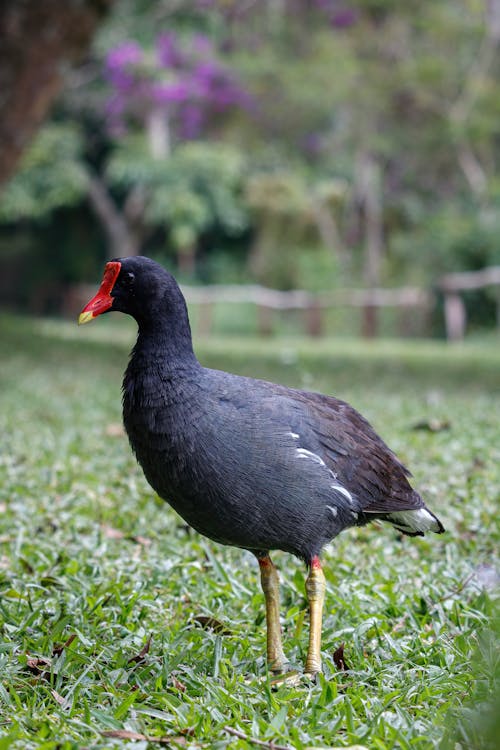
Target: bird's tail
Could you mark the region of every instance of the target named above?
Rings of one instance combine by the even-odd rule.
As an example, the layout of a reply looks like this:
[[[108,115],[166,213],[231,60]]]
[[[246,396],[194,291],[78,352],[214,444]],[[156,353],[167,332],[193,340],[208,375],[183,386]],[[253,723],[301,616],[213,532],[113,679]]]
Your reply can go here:
[[[445,530],[441,522],[434,513],[432,513],[427,507],[422,507],[417,509],[397,511],[393,511],[379,516],[381,520],[391,523],[396,529],[409,536],[422,536],[427,532],[443,533]]]

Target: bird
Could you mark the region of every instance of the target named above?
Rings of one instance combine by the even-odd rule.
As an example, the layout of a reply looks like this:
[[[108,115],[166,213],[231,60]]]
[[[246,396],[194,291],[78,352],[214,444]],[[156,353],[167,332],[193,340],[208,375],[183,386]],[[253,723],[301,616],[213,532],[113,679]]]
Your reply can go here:
[[[195,355],[186,302],[175,277],[155,261],[142,255],[114,259],[106,264],[101,286],[79,315],[79,324],[87,323],[104,313],[118,311],[133,316],[139,328],[122,384],[123,420],[129,443],[152,489],[198,532],[216,542],[250,551],[258,561],[266,612],[267,662],[270,673],[283,674],[290,668],[283,649],[280,621],[279,575],[270,554],[278,549],[299,558],[307,567],[305,586],[309,611],[309,638],[304,674],[313,677],[322,671],[321,640],[325,582],[321,559],[322,549],[345,529],[381,519],[409,537],[444,531],[444,526],[409,482],[410,473],[358,410],[336,397],[203,367]]]

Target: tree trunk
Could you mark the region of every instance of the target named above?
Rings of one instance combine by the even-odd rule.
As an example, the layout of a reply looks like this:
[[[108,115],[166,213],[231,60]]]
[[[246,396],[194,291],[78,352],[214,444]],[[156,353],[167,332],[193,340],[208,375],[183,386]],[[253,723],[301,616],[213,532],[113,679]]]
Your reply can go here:
[[[62,73],[65,63],[77,60],[87,49],[96,27],[111,5],[113,0],[0,0],[0,186],[11,177],[22,152],[47,114],[50,105],[63,83]]]
[[[196,269],[196,251],[194,246],[189,246],[178,250],[177,255],[177,260],[179,271],[183,274],[193,276]]]
[[[488,76],[494,77],[500,43],[500,0],[485,0],[485,17],[484,36],[478,49],[468,69],[463,77],[463,85],[460,94],[451,108],[449,115],[454,131],[459,135],[455,137],[457,147],[458,163],[474,196],[481,202],[487,195],[488,180],[494,176],[486,161],[482,164],[478,154],[474,152],[473,144],[469,142],[466,134],[467,130],[466,126],[475,107],[477,100],[488,84]]]
[[[105,184],[97,175],[90,175],[88,185],[88,197],[93,210],[99,220],[108,240],[108,254],[109,258],[138,255],[140,251],[141,235],[139,231],[134,231],[124,215],[120,212],[109,193]]]
[[[319,200],[315,200],[313,207],[313,211],[315,222],[321,241],[332,253],[338,260],[340,264],[345,266],[348,256],[347,251],[340,234],[336,220],[330,207]]]
[[[146,122],[149,143],[151,154],[158,159],[166,159],[170,154],[171,149],[170,136],[170,131],[168,113],[166,107],[153,107],[149,113]]]
[[[367,288],[374,288],[380,285],[383,244],[382,201],[381,172],[380,167],[375,158],[364,152],[360,157],[358,182],[359,181],[358,189],[363,208],[365,253],[364,257],[363,278]],[[363,310],[362,332],[365,337],[372,338],[377,335],[377,308],[368,304]]]

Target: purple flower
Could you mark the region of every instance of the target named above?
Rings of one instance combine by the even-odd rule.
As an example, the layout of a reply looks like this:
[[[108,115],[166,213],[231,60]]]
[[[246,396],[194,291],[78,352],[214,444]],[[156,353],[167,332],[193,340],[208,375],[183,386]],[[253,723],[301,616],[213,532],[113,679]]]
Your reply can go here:
[[[358,19],[358,14],[356,9],[348,8],[346,7],[335,12],[331,16],[330,21],[331,25],[335,28],[340,29],[348,28],[354,25]]]
[[[123,136],[126,131],[124,120],[124,115],[126,107],[123,97],[119,94],[115,94],[108,99],[105,106],[108,127],[110,132],[113,136],[118,138]]]
[[[118,117],[122,115],[126,106],[122,97],[118,95],[113,95],[107,100],[106,105],[106,111],[110,117]]]
[[[199,97],[206,97],[210,94],[219,71],[217,64],[212,60],[207,60],[196,65],[191,72],[193,86]]]
[[[107,71],[112,72],[116,70],[140,63],[143,58],[143,52],[140,46],[135,41],[125,41],[108,52],[105,63]]]
[[[156,60],[151,62],[137,42],[130,41],[124,42],[108,52],[105,65],[105,75],[111,86],[112,91],[106,110],[109,125],[115,135],[119,133],[127,121],[142,122],[152,107],[167,106],[173,123],[177,123],[182,138],[193,138],[199,136],[210,117],[235,107],[251,107],[250,97],[224,65],[216,59],[212,43],[207,36],[200,34],[191,37],[190,43],[182,46],[178,37],[172,33],[166,33],[159,36],[156,47]]]
[[[106,58],[105,65],[105,75],[115,89],[125,92],[129,91],[133,88],[136,76],[133,68],[143,61],[143,52],[139,45],[135,42],[131,41],[127,41],[109,51]]]
[[[348,28],[355,24],[358,19],[358,12],[356,8],[349,7],[349,5],[341,0],[314,0],[316,7],[320,10],[328,14],[330,25],[337,29],[341,29]]]
[[[191,92],[188,84],[183,81],[175,81],[177,82],[165,83],[160,82],[152,84],[151,89],[152,98],[158,103],[182,102],[189,98]]]
[[[201,33],[194,35],[192,42],[192,46],[197,56],[202,57],[207,57],[213,53],[213,45],[210,39],[205,35]]]
[[[201,107],[193,103],[189,103],[182,107],[179,114],[180,116],[180,125],[182,137],[186,139],[193,139],[199,136],[203,128],[205,117]]]
[[[170,33],[161,34],[157,41],[157,54],[160,65],[165,68],[182,68],[186,61],[184,54],[178,44],[174,34],[170,32]]]

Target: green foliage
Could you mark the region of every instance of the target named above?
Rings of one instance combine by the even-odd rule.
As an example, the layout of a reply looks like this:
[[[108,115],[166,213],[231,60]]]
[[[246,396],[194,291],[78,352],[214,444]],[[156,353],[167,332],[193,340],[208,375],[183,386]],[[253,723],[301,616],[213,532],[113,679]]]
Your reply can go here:
[[[253,747],[253,741],[238,741],[227,733],[226,726],[263,741],[298,748],[361,745],[378,750],[455,750],[456,744],[475,750],[496,750],[497,735],[486,733],[497,717],[488,704],[498,688],[495,613],[500,540],[497,519],[500,434],[495,411],[500,405],[491,373],[498,368],[498,351],[493,346],[437,347],[389,342],[378,348],[361,346],[357,341],[315,344],[293,340],[280,344],[203,341],[202,360],[301,386],[324,389],[350,400],[363,411],[412,469],[431,506],[442,515],[448,532],[442,537],[402,540],[392,529],[372,527],[343,533],[325,555],[327,586],[323,644],[325,672],[316,685],[271,687],[265,665],[264,609],[255,560],[242,551],[216,545],[189,531],[167,505],[154,499],[120,431],[120,378],[134,334],[127,322],[104,319],[84,330],[68,324],[4,318],[0,330],[1,367],[0,380],[0,535],[2,543],[0,578],[0,746],[24,750],[92,748],[106,750],[129,745],[119,731],[171,739],[172,747]],[[296,665],[303,661],[307,633],[303,568],[286,554],[275,555],[282,580],[282,622],[287,653]],[[431,417],[450,419],[450,430],[434,433],[410,429],[415,422]],[[338,672],[332,654],[343,643],[348,672]],[[210,617],[224,625],[223,633],[200,627],[198,617]]]
[[[247,198],[249,206],[259,213],[281,216],[288,220],[295,220],[300,221],[307,209],[308,199],[305,183],[299,174],[282,171],[279,172],[263,173],[254,175],[249,179],[247,187]]]
[[[92,59],[85,69],[85,82],[67,89],[56,107],[56,121],[45,127],[0,201],[0,223],[8,224],[4,244],[12,249],[21,245],[8,234],[23,229],[23,238],[31,236],[31,255],[50,258],[52,253],[38,248],[58,234],[61,208],[75,207],[72,216],[78,226],[86,197],[86,172],[97,173],[134,241],[129,244],[155,256],[162,253],[172,267],[190,256],[200,277],[216,281],[250,276],[271,287],[361,286],[368,277],[368,197],[380,210],[382,258],[374,284],[434,284],[442,271],[474,269],[498,262],[500,139],[500,63],[495,3],[472,0],[422,0],[403,3],[392,0],[353,0],[349,2],[213,2],[153,3],[148,0],[118,0],[96,38]],[[179,52],[189,50],[213,45],[215,58],[246,95],[245,105],[229,113],[227,97],[213,102],[215,110],[198,142],[186,142],[188,129],[182,130],[175,103],[156,97],[163,128],[165,158],[152,157],[152,114],[139,95],[126,119],[103,74],[108,52],[127,42],[140,46],[147,65],[156,66],[157,42],[163,33],[174,35]],[[489,290],[471,301],[477,324],[495,326],[495,311]],[[96,225],[102,224],[100,242],[88,243],[89,269],[98,266],[109,231],[103,212],[95,211]],[[370,159],[378,176],[375,185],[367,185],[363,166]],[[204,98],[207,69],[192,67]],[[196,90],[178,92],[188,122],[190,98]],[[54,225],[54,231],[40,235],[40,219]],[[112,114],[128,131],[107,127]]]
[[[240,151],[227,145],[203,142],[180,145],[169,158],[159,159],[152,157],[144,137],[134,136],[123,140],[108,163],[108,176],[118,188],[142,187],[147,193],[145,219],[153,226],[163,226],[169,230],[174,246],[180,250],[194,245],[201,233],[215,226],[222,228],[228,235],[241,234],[248,226],[248,217],[242,197],[242,187],[246,164]]]
[[[329,222],[335,224],[337,211],[345,205],[346,183],[339,179],[321,180],[314,184],[309,183],[299,172],[281,170],[253,173],[246,182],[246,200],[254,218],[255,236],[251,260],[251,271],[262,284],[279,289],[298,287],[309,289],[325,289],[335,283],[335,274],[339,268],[334,248],[325,246],[320,230],[321,219],[326,215]],[[335,245],[337,236],[329,243]],[[275,250],[282,247],[281,253]]]
[[[25,154],[18,172],[5,188],[0,197],[0,221],[11,222],[22,220],[37,220],[49,216],[56,209],[77,204],[85,196],[87,181],[85,169],[81,161],[82,149],[82,140],[78,130],[73,122],[61,124],[51,123],[42,128]]]
[[[412,268],[412,278],[418,283],[432,283],[432,274],[464,270],[474,270],[487,266],[500,264],[500,248],[498,242],[500,227],[500,207],[497,200],[490,207],[471,210],[470,206],[452,204],[427,215],[426,221],[418,224],[411,235],[403,232],[395,232],[391,244],[391,255],[393,262],[393,269],[396,273],[405,267],[408,254],[413,253],[416,261]]]

